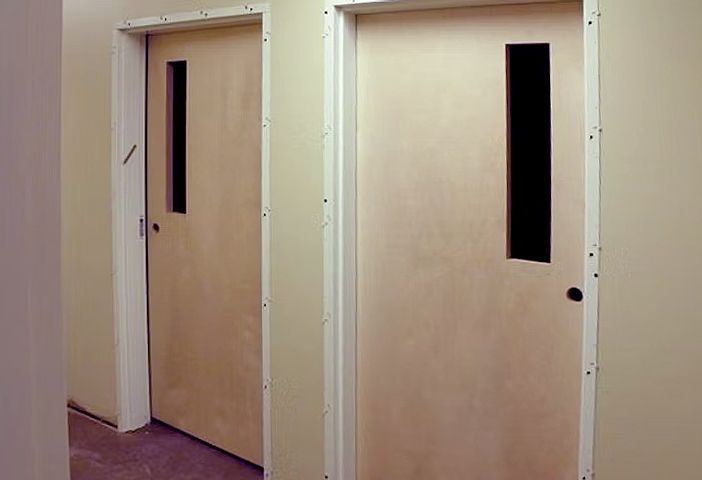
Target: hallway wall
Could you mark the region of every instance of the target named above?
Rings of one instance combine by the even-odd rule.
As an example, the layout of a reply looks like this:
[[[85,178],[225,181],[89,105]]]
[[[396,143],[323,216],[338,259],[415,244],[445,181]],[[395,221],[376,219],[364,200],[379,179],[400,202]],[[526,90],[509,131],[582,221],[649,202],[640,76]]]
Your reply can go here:
[[[60,284],[60,160],[61,0],[1,0],[0,5],[0,478],[8,480],[68,480],[68,455]]]
[[[601,0],[602,42],[602,257],[600,321],[600,373],[598,391],[597,443],[595,472],[598,480],[699,480],[702,448],[702,358],[699,289],[702,284],[702,95],[702,57],[699,50],[702,43],[702,3],[697,0]]]

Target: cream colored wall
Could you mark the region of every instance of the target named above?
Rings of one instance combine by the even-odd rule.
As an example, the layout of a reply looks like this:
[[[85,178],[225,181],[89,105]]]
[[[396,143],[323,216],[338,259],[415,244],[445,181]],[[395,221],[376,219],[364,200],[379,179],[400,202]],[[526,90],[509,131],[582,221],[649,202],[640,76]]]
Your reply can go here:
[[[702,59],[702,3],[698,0],[602,0],[602,121],[603,125],[602,192],[601,358],[597,428],[596,472],[598,480],[695,480],[701,478],[702,446],[702,327],[699,304],[702,273]]]
[[[112,9],[109,1],[97,2],[66,0],[64,5],[62,121],[62,177],[63,309],[67,339],[67,372],[69,401],[74,402],[91,412],[116,423],[116,374],[112,302],[111,253],[110,106],[110,40]]]
[[[0,478],[8,480],[68,480],[68,456],[60,288],[60,224],[59,193],[61,0],[1,0],[0,5],[0,182]]]
[[[322,32],[323,0],[271,0],[273,33],[272,46],[272,202],[273,206],[272,275],[273,300],[272,318],[273,432],[274,468],[277,476],[288,480],[322,478],[323,427],[322,312],[322,254],[321,221],[322,177],[323,55]],[[69,353],[69,398],[95,413],[113,420],[116,416],[114,342],[112,316],[110,178],[110,156],[111,46],[113,25],[121,19],[239,4],[244,2],[217,0],[202,2],[186,0],[65,0],[63,119],[63,187],[64,295]]]
[[[702,328],[696,303],[698,286],[702,283],[702,228],[698,225],[702,207],[702,107],[701,4],[698,0],[601,0],[602,26],[603,173],[602,180],[601,371],[598,399],[596,467],[599,480],[697,479],[702,440],[702,418],[698,407],[702,402]],[[290,480],[322,478],[322,431],[321,224],[322,20],[323,0],[273,0],[272,95],[273,294],[275,299],[272,319],[274,464],[277,476]],[[70,397],[103,416],[116,414],[110,271],[110,51],[112,26],[118,19],[200,8],[201,2],[181,0],[66,0],[64,48],[64,143],[63,182],[64,298],[70,353]],[[205,6],[214,7],[231,3],[211,0]]]

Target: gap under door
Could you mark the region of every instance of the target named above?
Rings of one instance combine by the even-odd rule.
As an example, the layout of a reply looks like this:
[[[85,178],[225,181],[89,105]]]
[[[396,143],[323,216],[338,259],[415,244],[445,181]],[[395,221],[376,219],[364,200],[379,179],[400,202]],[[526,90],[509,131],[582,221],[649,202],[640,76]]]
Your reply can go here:
[[[361,15],[357,17],[357,157],[356,173],[357,403],[357,471],[359,480],[400,480],[459,479],[471,480],[574,479],[578,472],[583,307],[581,287],[584,268],[584,94],[582,4],[573,2]]]
[[[261,204],[261,93],[262,57],[260,24],[153,35],[148,38],[147,174],[149,328],[152,410],[153,417],[251,462],[262,466]]]

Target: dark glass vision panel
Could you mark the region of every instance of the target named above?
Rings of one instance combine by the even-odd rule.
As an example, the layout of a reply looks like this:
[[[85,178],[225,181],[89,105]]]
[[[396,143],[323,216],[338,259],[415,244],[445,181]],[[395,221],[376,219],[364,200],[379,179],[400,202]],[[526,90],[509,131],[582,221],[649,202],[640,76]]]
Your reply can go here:
[[[185,214],[187,210],[187,166],[186,162],[187,136],[187,61],[172,61],[167,63],[168,71],[168,136],[169,148],[168,201],[170,211]]]
[[[508,258],[544,262],[551,262],[551,178],[552,166],[550,52],[550,44],[509,44],[506,48],[507,74],[508,184],[508,242]]]

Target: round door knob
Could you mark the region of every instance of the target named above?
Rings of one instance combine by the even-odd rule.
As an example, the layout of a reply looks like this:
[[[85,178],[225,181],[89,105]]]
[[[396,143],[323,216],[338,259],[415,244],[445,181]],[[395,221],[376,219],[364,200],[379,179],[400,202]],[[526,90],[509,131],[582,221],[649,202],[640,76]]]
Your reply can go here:
[[[584,297],[583,293],[579,288],[575,287],[572,287],[568,289],[566,294],[568,299],[575,302],[580,302],[582,301]]]
[[[152,225],[152,228],[155,233],[158,233],[160,230],[160,226],[159,224],[154,222]]]

